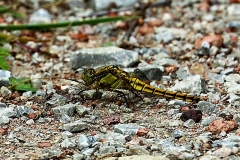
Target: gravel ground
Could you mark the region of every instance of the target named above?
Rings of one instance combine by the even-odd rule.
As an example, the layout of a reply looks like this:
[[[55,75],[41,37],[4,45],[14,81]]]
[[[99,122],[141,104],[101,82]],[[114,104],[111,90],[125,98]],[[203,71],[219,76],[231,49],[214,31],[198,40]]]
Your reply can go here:
[[[11,54],[7,59],[10,65],[10,71],[0,70],[0,159],[79,159],[134,160],[148,159],[153,160],[167,160],[184,159],[214,160],[221,159],[232,160],[239,159],[240,153],[240,111],[239,107],[240,103],[240,67],[239,63],[240,53],[239,47],[240,11],[240,1],[236,0],[185,0],[181,1],[173,0],[157,0],[148,5],[131,0],[121,2],[106,0],[93,1],[72,0],[58,3],[51,1],[46,1],[50,6],[40,1],[12,1],[0,2],[0,5],[6,4],[25,15],[24,19],[19,19],[10,14],[0,14],[0,24],[36,23],[77,20],[87,17],[96,17],[100,12],[108,16],[141,14],[142,18],[135,20],[122,21],[93,25],[85,25],[45,31],[1,31],[5,34],[20,38],[9,42],[2,43],[3,48],[7,49]],[[117,65],[130,72],[137,68],[149,79],[151,85],[163,89],[187,93],[202,97],[198,103],[191,103],[178,100],[167,99],[154,95],[128,90],[120,90],[123,94],[110,90],[100,89],[98,93],[80,79],[83,68]],[[21,78],[30,76],[32,85],[37,88],[37,92],[26,92],[10,90],[8,77]],[[25,43],[17,41],[24,36],[28,38]]]

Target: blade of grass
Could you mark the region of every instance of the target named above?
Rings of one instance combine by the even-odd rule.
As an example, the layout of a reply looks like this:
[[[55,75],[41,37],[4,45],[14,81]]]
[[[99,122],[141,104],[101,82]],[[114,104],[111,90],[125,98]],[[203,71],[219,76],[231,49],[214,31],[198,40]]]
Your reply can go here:
[[[126,20],[140,18],[136,16],[118,16],[116,17],[108,17],[98,18],[86,20],[81,21],[63,22],[56,23],[42,24],[32,24],[14,25],[10,25],[0,26],[0,30],[27,30],[25,29],[32,30],[44,30],[56,28],[63,27],[76,26],[80,25],[87,24],[93,25],[101,23],[110,22],[121,20]]]

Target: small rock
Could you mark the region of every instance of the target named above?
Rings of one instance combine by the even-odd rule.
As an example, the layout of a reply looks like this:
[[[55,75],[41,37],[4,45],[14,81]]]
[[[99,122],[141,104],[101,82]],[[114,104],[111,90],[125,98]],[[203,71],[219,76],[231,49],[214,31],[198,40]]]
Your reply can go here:
[[[206,126],[208,126],[212,121],[216,119],[216,117],[214,116],[211,116],[204,118],[201,123],[201,125]]]
[[[9,86],[10,85],[9,78],[12,77],[11,72],[10,72],[6,70],[1,70],[0,68],[0,87],[5,86]]]
[[[155,37],[158,43],[161,43],[163,40],[164,43],[168,43],[173,40],[173,36],[170,32],[166,31],[166,32],[159,33],[155,35]]]
[[[37,73],[39,74],[31,75],[31,82],[32,86],[38,89],[41,87],[42,83],[41,77],[42,79],[41,74]]]
[[[7,124],[11,121],[10,120],[7,116],[3,115],[0,117],[0,124]]]
[[[171,90],[176,91],[182,91],[190,93],[193,93],[194,95],[198,95],[202,92],[204,92],[205,88],[205,83],[203,79],[200,75],[196,75],[192,76],[189,76],[183,80],[175,84],[171,89]]]
[[[81,105],[76,105],[76,111],[79,116],[83,116],[89,113],[90,109],[91,108],[86,108],[85,106]]]
[[[188,120],[185,122],[184,122],[183,126],[187,127],[188,128],[193,128],[195,125],[196,124],[194,120],[190,119]]]
[[[216,156],[209,155],[205,155],[200,157],[199,156],[199,160],[218,160],[220,159]]]
[[[25,92],[21,95],[24,97],[31,97],[32,95],[32,91],[27,91],[29,92]]]
[[[91,7],[95,9],[97,11],[109,9],[107,8],[113,3],[115,4],[117,8],[126,7],[134,6],[137,2],[137,0],[124,0],[120,1],[116,0],[90,0]]]
[[[63,130],[66,130],[70,132],[79,132],[88,128],[88,124],[83,122],[79,122],[78,121],[71,123],[63,124]]]
[[[4,86],[1,87],[1,92],[0,92],[2,97],[9,97],[7,98],[11,97],[12,92],[6,87]]]
[[[226,147],[221,147],[223,148],[220,148],[213,152],[213,155],[219,157],[220,158],[224,158],[230,155],[231,153],[231,149]]]
[[[130,146],[130,147],[126,154],[129,155],[147,155],[150,153],[142,146],[132,145],[134,146]]]
[[[115,125],[114,128],[114,132],[128,135],[133,135],[137,134],[139,128],[144,128],[141,126],[134,125],[128,124],[117,124],[119,125]]]
[[[220,109],[213,104],[205,101],[200,101],[199,103],[198,101],[197,108],[203,112],[205,114],[211,115],[212,113],[216,113],[215,114],[219,112]]]
[[[91,136],[81,135],[78,137],[78,141],[77,142],[79,150],[83,150],[83,149],[88,147],[95,143],[96,142],[95,138]]]
[[[221,47],[223,43],[223,39],[221,35],[209,35],[211,36],[207,36],[201,37],[197,39],[196,40],[194,46],[196,49],[199,49],[202,45],[204,42],[208,42],[211,46],[215,46],[219,48],[220,47]]]
[[[34,110],[26,106],[17,106],[17,107],[16,111],[18,116],[26,116],[31,113],[34,113]]]
[[[180,138],[184,136],[185,134],[183,131],[179,130],[174,130],[172,133],[172,137],[179,139]]]
[[[180,116],[181,120],[186,121],[190,119],[194,120],[196,123],[200,122],[202,118],[202,114],[201,110],[190,109],[182,113],[181,118]]]
[[[179,80],[182,80],[190,76],[191,76],[191,74],[188,67],[180,67],[177,71],[176,73]]]
[[[72,148],[76,146],[76,144],[69,139],[67,138],[68,139],[64,139],[60,144],[61,147],[64,148]]]
[[[206,129],[208,131],[212,132],[214,134],[222,132],[222,131],[229,132],[238,128],[238,124],[233,120],[227,120],[225,121],[221,119],[217,119],[217,120],[212,121]]]
[[[112,153],[116,152],[116,148],[113,146],[102,146],[104,147],[100,147],[99,151],[100,152],[98,153],[102,155]]]
[[[26,124],[31,125],[35,123],[33,119],[30,119],[26,121]]]
[[[42,9],[39,9],[30,15],[30,16],[29,22],[31,23],[35,23],[33,24],[38,23],[50,23],[51,21],[51,17],[52,17],[47,10],[40,8]]]
[[[55,117],[58,118],[59,118],[63,115],[68,115],[66,116],[72,117],[74,115],[75,107],[77,105],[73,104],[69,103],[71,104],[62,105],[64,106],[59,106],[52,108],[52,112],[53,112]]]
[[[72,137],[74,135],[72,133],[68,131],[65,131],[61,133],[63,139],[66,139]]]
[[[110,47],[104,47],[98,48],[84,49],[77,51],[73,53],[71,58],[70,63],[72,69],[78,69],[84,66],[89,68],[98,66],[115,65],[119,65],[123,67],[126,67],[135,62],[138,60],[138,53],[129,50],[125,50],[117,47],[112,46]]]
[[[84,159],[84,155],[82,154],[74,154],[73,156],[73,160],[83,160]]]

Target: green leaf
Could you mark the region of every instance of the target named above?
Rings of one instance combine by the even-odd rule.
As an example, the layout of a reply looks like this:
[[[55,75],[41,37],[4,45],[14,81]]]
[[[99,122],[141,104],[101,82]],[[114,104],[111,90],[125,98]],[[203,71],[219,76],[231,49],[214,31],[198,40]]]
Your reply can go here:
[[[7,56],[10,56],[10,53],[5,49],[1,47],[0,48],[0,68],[4,70],[8,70],[9,69],[9,65],[6,59]]]
[[[9,70],[9,65],[7,61],[6,62],[6,58],[0,57],[0,68],[3,70]]]
[[[21,91],[30,91],[35,92],[38,90],[32,86],[30,82],[30,78],[23,78],[15,79],[11,77],[10,76],[9,80],[11,84],[10,88],[14,90]]]

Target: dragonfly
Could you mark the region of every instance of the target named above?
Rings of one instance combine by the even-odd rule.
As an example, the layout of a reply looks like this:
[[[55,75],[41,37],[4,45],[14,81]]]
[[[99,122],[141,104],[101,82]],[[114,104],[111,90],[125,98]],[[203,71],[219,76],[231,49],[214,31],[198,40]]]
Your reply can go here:
[[[197,103],[197,102],[202,100],[202,98],[198,96],[187,94],[188,93],[176,92],[172,91],[158,88],[150,85],[145,81],[147,79],[144,73],[139,72],[139,70],[135,70],[135,72],[127,72],[117,66],[111,65],[110,66],[102,67],[95,69],[91,68],[84,70],[84,71],[81,76],[82,80],[86,83],[87,86],[90,86],[91,89],[100,89],[98,88],[107,89],[126,89],[132,91],[137,91],[164,97],[168,99],[175,99],[182,100],[188,102],[192,102]]]

